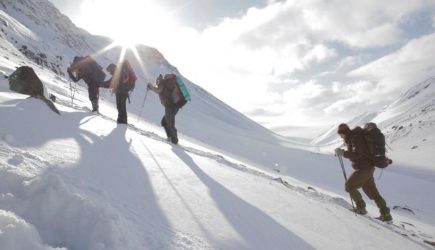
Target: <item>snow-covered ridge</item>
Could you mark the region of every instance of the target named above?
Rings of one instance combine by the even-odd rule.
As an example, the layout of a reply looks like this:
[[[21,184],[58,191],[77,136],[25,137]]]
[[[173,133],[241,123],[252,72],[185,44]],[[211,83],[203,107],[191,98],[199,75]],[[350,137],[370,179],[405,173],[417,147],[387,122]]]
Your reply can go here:
[[[396,224],[390,228],[364,217],[356,216],[349,212],[348,194],[343,191],[343,177],[336,158],[329,154],[318,154],[331,145],[314,147],[277,136],[244,116],[185,78],[193,100],[183,108],[177,116],[177,125],[180,135],[180,146],[171,145],[164,139],[164,133],[159,124],[163,111],[156,95],[145,92],[145,82],[154,80],[157,74],[176,70],[157,50],[144,46],[138,48],[143,68],[130,56],[139,78],[128,108],[130,126],[116,125],[116,111],[113,97],[106,91],[101,90],[100,115],[90,113],[86,87],[81,84],[75,85],[59,74],[55,74],[50,66],[59,54],[59,69],[64,70],[73,56],[95,52],[108,44],[107,39],[84,34],[85,47],[75,47],[54,38],[55,25],[43,25],[46,16],[30,13],[34,10],[43,12],[51,4],[44,5],[45,0],[0,1],[1,17],[8,25],[0,24],[4,31],[0,38],[0,166],[0,245],[2,250],[53,249],[284,249],[292,248],[297,249],[426,249],[428,245],[422,240],[434,241],[435,201],[431,199],[435,181],[434,171],[415,171],[416,164],[407,166],[399,162],[386,170],[377,184],[392,210]],[[61,116],[54,114],[41,102],[10,91],[5,77],[19,65],[28,65],[34,68],[49,93],[54,94]],[[97,60],[103,67],[119,58],[119,47],[98,56]],[[38,63],[19,49],[24,45],[36,55],[45,53],[48,65]],[[370,217],[378,215],[376,208],[367,200]],[[369,119],[374,115],[366,114],[354,120],[355,124]],[[26,36],[30,31],[39,41]],[[79,37],[74,28],[69,35]],[[410,236],[399,235],[395,230]],[[335,127],[329,135],[333,138]],[[345,168],[350,171],[347,161]],[[10,6],[20,6],[19,10]]]
[[[77,27],[51,3],[45,0],[31,1],[33,0],[0,0],[0,19],[1,37],[7,41],[29,59],[40,65],[49,68],[57,74],[64,75],[66,69],[72,61],[73,57],[77,55],[81,56],[93,54],[103,49],[113,42],[108,38],[92,35],[82,29]],[[164,64],[168,67],[171,67],[162,54],[153,48],[142,45],[138,47],[139,54],[144,58],[149,58],[160,64]],[[96,55],[99,60],[105,63],[109,63],[117,58],[120,52],[120,48],[115,48],[114,50],[106,53],[100,57]]]
[[[394,102],[391,106],[399,105],[400,104],[411,100],[412,98],[427,99],[433,98],[435,95],[435,77],[432,77],[416,85],[407,91]]]
[[[389,105],[374,113],[366,113],[356,117],[347,123],[352,127],[361,126],[368,122],[375,122],[385,134],[392,158],[404,163],[420,165],[420,167],[433,169],[433,159],[431,155],[435,147],[435,77],[434,77],[417,84],[405,92]],[[339,146],[341,141],[336,134],[336,125],[312,141],[312,145],[330,145],[326,150],[331,150],[335,147]]]
[[[57,116],[37,100],[13,93],[0,92],[0,114],[9,116],[9,122],[0,121],[0,230],[0,243],[5,250],[46,249],[253,249],[282,249],[290,246],[300,249],[322,249],[351,248],[356,245],[369,249],[388,249],[400,247],[416,249],[425,249],[427,245],[422,241],[431,239],[430,226],[408,218],[409,214],[400,211],[394,213],[398,224],[387,226],[365,217],[357,217],[348,211],[350,204],[343,198],[334,194],[330,195],[319,187],[303,183],[292,178],[262,171],[196,145],[188,146],[170,146],[162,137],[151,132],[153,126],[143,130],[132,125],[116,127],[115,121],[104,115],[90,115],[86,112],[61,106],[63,117]],[[358,239],[343,236],[348,232],[358,233]],[[25,129],[31,121],[37,133]],[[376,241],[376,248],[372,244],[368,239]]]
[[[108,51],[100,52],[111,43],[110,39],[98,36],[94,36],[81,29],[77,28],[69,19],[58,11],[52,4],[45,0],[32,1],[28,0],[2,0],[0,7],[0,26],[2,30],[1,44],[5,59],[15,63],[15,67],[28,64],[27,59],[45,68],[48,68],[61,76],[65,75],[66,70],[74,56],[93,54],[104,69],[107,65],[118,60],[120,53],[120,48],[116,47]],[[234,129],[245,134],[253,129],[260,133],[263,140],[272,141],[276,139],[274,134],[233,109],[184,77],[186,83],[191,92],[194,105],[186,105],[185,110],[186,118],[179,121],[181,129],[186,125],[185,119],[198,120],[197,124],[184,130],[187,135],[191,134],[196,130],[201,130],[205,127],[211,127],[224,121],[229,131]],[[135,90],[131,98],[132,102],[129,106],[129,112],[139,115],[145,108],[144,119],[160,124],[162,111],[159,102],[156,97],[152,95],[148,96],[144,108],[142,105],[146,90],[146,83],[151,82],[161,73],[178,72],[177,68],[171,65],[158,50],[140,44],[137,48],[140,59],[140,63],[130,51],[126,55],[138,75],[138,79]],[[204,131],[198,139],[204,141],[213,141],[215,134]],[[59,95],[58,86],[54,86],[49,83],[46,87],[51,94]],[[58,84],[71,84],[63,78],[58,78]],[[102,97],[109,97],[108,93],[102,90]],[[219,140],[223,139],[229,142],[230,135],[224,139],[220,134]]]

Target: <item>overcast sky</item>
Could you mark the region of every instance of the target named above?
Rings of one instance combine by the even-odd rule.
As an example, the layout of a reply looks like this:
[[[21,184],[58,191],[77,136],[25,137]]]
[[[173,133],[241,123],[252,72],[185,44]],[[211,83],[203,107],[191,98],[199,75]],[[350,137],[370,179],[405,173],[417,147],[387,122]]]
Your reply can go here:
[[[328,126],[349,120],[363,112],[375,111],[388,104],[413,85],[435,75],[435,0],[292,0],[283,1],[263,0],[252,1],[242,0],[194,0],[190,1],[174,0],[144,1],[128,0],[119,1],[111,0],[51,0],[78,25],[94,33],[115,37],[120,34],[125,37],[132,33],[144,43],[155,47],[190,80],[203,87],[222,100],[267,127],[275,129],[290,126]],[[133,29],[125,33],[126,21]]]

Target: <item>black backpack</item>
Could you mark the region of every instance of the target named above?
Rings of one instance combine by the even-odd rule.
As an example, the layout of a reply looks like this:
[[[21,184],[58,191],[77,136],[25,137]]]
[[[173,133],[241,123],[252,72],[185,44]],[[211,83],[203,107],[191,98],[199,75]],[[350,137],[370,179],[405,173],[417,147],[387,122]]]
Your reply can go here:
[[[95,60],[95,59],[90,56],[82,57],[76,56],[74,59],[72,65],[71,63],[71,68],[75,68],[76,73],[77,72],[81,72],[79,74],[82,79],[88,84],[93,83],[100,83],[104,81],[106,75],[103,71],[103,69]]]
[[[364,135],[365,140],[367,144],[368,150],[371,156],[371,159],[376,167],[380,168],[384,168],[391,164],[392,160],[386,157],[386,144],[384,135],[376,125],[376,124],[371,122],[364,125],[363,129]]]

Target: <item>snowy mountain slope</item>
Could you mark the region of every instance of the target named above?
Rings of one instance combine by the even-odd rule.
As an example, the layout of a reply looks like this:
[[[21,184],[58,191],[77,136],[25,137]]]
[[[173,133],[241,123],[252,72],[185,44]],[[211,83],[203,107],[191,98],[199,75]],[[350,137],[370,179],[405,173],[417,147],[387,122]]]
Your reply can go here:
[[[338,124],[337,124],[328,129],[328,130],[312,140],[311,144],[318,146],[335,146],[338,144],[342,143],[342,139],[341,138],[337,136],[337,128]],[[361,124],[364,124],[372,120],[376,115],[376,113],[365,113],[356,117],[350,121],[346,122],[350,127],[361,126]]]
[[[46,86],[48,93],[56,94],[61,116],[51,114],[44,105],[8,91],[6,79],[0,79],[0,115],[1,209],[12,212],[2,212],[3,232],[7,229],[7,236],[1,239],[2,243],[17,244],[17,239],[26,234],[24,244],[33,244],[35,249],[63,246],[73,249],[141,249],[145,246],[150,249],[286,249],[288,245],[303,248],[375,248],[388,249],[401,247],[418,248],[414,243],[398,239],[396,235],[362,218],[356,218],[343,208],[349,205],[340,198],[336,199],[324,197],[348,197],[343,190],[343,180],[337,159],[330,155],[323,155],[302,150],[316,148],[275,135],[232,109],[186,79],[193,101],[183,108],[177,118],[183,152],[166,144],[159,124],[163,111],[155,94],[148,94],[143,109],[142,104],[145,93],[145,82],[152,80],[157,74],[175,70],[156,50],[144,46],[138,48],[143,68],[132,58],[139,80],[128,109],[130,126],[126,129],[115,127],[116,110],[113,104],[114,99],[108,92],[102,91],[100,117],[89,113],[86,88],[77,84],[74,102],[70,99],[75,85],[60,75],[54,74],[50,59],[48,66],[28,57],[20,49],[23,44],[15,43],[17,32],[9,26],[3,27],[8,35],[0,39],[0,74],[9,75],[17,65],[29,65],[34,67]],[[412,222],[417,238],[432,241],[435,221],[434,200],[430,198],[435,183],[430,175],[419,173],[412,175],[387,169],[377,184],[391,206],[411,207],[415,214],[395,209],[392,214],[397,221]],[[73,55],[90,53],[87,49],[75,48],[43,36],[52,29],[37,25],[31,31],[46,43],[23,39],[38,48],[50,58],[56,58],[53,47],[65,48],[59,68],[64,70]],[[15,4],[28,5],[30,1],[8,1],[2,14],[26,27],[32,22],[42,23],[47,16],[32,15],[38,19],[28,19],[27,14],[32,12],[25,8],[19,10],[27,15],[15,16],[10,7]],[[118,59],[119,47],[98,55],[97,59],[103,66]],[[109,44],[98,45],[102,38],[84,35],[84,39],[94,52]],[[297,188],[290,190],[273,180],[278,175]],[[322,193],[313,196],[305,192],[309,185]],[[335,231],[330,238],[324,236],[329,229]],[[369,206],[370,215],[377,215],[376,209]],[[363,234],[359,239],[351,238],[352,234]],[[72,37],[80,37],[71,29]],[[33,248],[22,245],[21,249]]]
[[[351,126],[362,126],[368,122],[376,122],[386,136],[389,150],[388,154],[398,163],[411,167],[412,171],[404,169],[400,171],[411,173],[416,171],[421,173],[430,177],[434,177],[433,171],[435,170],[433,153],[435,149],[435,83],[435,78],[431,78],[418,84],[405,92],[399,97],[393,103],[376,113],[364,114],[347,123]],[[331,130],[324,133],[319,137],[313,140],[312,144],[319,146],[323,145],[323,150],[330,150],[339,145],[340,141],[333,133],[336,133],[335,128],[331,128]]]
[[[64,16],[50,3],[44,0],[33,1],[25,0],[18,1],[4,0],[0,6],[3,10],[0,16],[3,21],[2,29],[4,34],[1,39],[5,56],[12,54],[15,59],[11,60],[19,65],[27,64],[26,55],[32,54],[31,60],[37,63],[43,61],[42,65],[59,74],[64,74],[68,65],[76,55],[82,55],[93,54],[109,46],[111,42],[107,39],[90,35],[86,32],[74,26],[68,18]],[[246,140],[254,131],[257,140],[274,143],[290,142],[283,138],[277,140],[278,136],[263,127],[252,121],[214,97],[198,86],[185,79],[192,96],[192,105],[187,105],[181,113],[177,122],[180,129],[186,136],[193,136],[197,139],[215,147],[221,146],[223,142],[232,147],[234,139],[240,140],[240,144],[235,147],[231,148],[230,152],[236,151],[238,155],[243,155],[243,148],[252,145],[253,140]],[[159,124],[162,116],[162,108],[157,97],[153,94],[148,95],[143,108],[143,102],[145,95],[147,82],[153,82],[159,73],[177,72],[176,68],[168,63],[164,57],[156,50],[142,45],[137,48],[140,59],[139,63],[130,50],[126,55],[132,63],[139,77],[136,88],[132,96],[132,103],[128,106],[129,112],[139,115],[143,113],[143,118],[148,121]],[[116,47],[110,50],[94,55],[103,68],[111,62],[116,62],[120,54],[120,48]],[[69,82],[59,78],[54,85],[47,84],[48,91],[57,95],[61,95],[59,85],[65,84],[69,86]],[[114,100],[109,95],[108,91],[103,90],[103,97],[109,100]],[[265,165],[273,165],[277,162],[264,159]],[[255,155],[262,156],[265,152],[259,152]],[[27,47],[26,51],[21,50],[23,46]],[[212,130],[204,128],[214,128]]]
[[[306,148],[307,146],[276,135],[263,127],[255,123],[189,81],[185,79],[192,96],[192,102],[185,106],[177,117],[177,127],[182,134],[181,139],[185,136],[221,152],[259,167],[271,170],[276,169],[283,173],[292,172],[303,178],[307,178],[317,165],[311,153],[293,148]],[[56,58],[57,54],[55,47],[63,50],[62,59],[60,66],[64,71],[68,64],[77,53],[84,55],[90,52],[87,48],[80,52],[78,47],[71,47],[66,43],[59,43],[60,39],[46,39],[45,34],[52,32],[54,37],[65,32],[86,44],[100,44],[95,46],[93,51],[98,51],[110,43],[101,45],[101,37],[88,36],[83,35],[83,31],[75,29],[60,30],[55,32],[49,30],[44,26],[40,26],[36,24],[62,22],[62,20],[51,20],[49,14],[45,15],[45,11],[54,12],[58,10],[48,10],[49,3],[44,8],[36,6],[30,1],[24,0],[17,2],[9,1],[3,13],[12,13],[7,19],[14,19],[24,27],[31,26],[31,30],[39,39],[44,41],[42,48],[40,42],[34,43],[32,39],[24,39],[23,41],[26,45],[31,44],[38,49],[33,53],[38,54],[44,52],[48,58]],[[159,124],[163,111],[157,96],[151,93],[146,95],[145,83],[154,79],[160,73],[167,73],[177,69],[172,66],[155,50],[141,45],[138,52],[141,58],[140,63],[133,59],[131,61],[139,77],[136,88],[132,96],[132,102],[128,107],[131,122],[140,127],[139,121],[143,118],[143,121]],[[4,54],[7,58],[3,57],[6,76],[10,74],[14,67],[29,64],[35,66],[36,62],[30,63],[28,58],[18,49],[23,45],[15,42],[16,31],[9,25],[3,28],[8,34],[4,39],[0,39]],[[71,105],[71,95],[75,92],[70,89],[71,82],[60,76],[42,73],[41,77],[45,82],[47,91],[57,96],[60,104]],[[118,59],[119,55],[119,47],[97,55],[98,62],[103,66]],[[107,91],[102,90],[102,107],[101,111],[111,117],[117,116],[112,108],[104,108],[112,104],[114,99]],[[77,86],[77,97],[74,104],[84,108],[89,105],[86,99],[86,91],[83,87]],[[31,14],[33,10],[25,9],[28,4],[40,12],[42,16]],[[301,172],[293,166],[311,166]],[[332,171],[329,180],[341,180]],[[16,14],[16,8],[26,15],[11,16]],[[333,159],[327,158],[326,162],[334,162]],[[157,134],[162,135],[162,130],[158,129]],[[133,116],[142,115],[141,119]],[[37,72],[42,68],[36,66]],[[33,18],[26,18],[29,14]],[[128,56],[132,57],[131,52]],[[143,101],[146,96],[145,104]],[[60,26],[69,26],[65,24]]]
[[[391,154],[396,159],[409,165],[419,165],[421,170],[426,171],[435,170],[433,154],[435,147],[435,78],[431,78],[416,85],[406,92],[376,117],[375,116],[374,121],[382,124],[387,138],[392,149]]]
[[[226,157],[196,146],[192,142],[192,147],[172,146],[162,138],[149,132],[159,129],[151,124],[147,124],[147,131],[132,126],[116,125],[115,121],[104,115],[94,115],[84,110],[58,104],[63,116],[54,114],[40,101],[6,91],[2,79],[0,97],[0,116],[9,118],[0,120],[0,224],[2,249],[245,249],[347,249],[351,248],[374,249],[425,249],[428,245],[421,245],[422,239],[431,239],[432,226],[411,220],[412,227],[404,223],[416,236],[403,237],[379,224],[362,217],[356,217],[347,210],[349,204],[339,197],[308,190],[298,181],[289,178],[291,185],[284,186],[272,175],[233,161]],[[396,214],[397,221],[411,221]]]

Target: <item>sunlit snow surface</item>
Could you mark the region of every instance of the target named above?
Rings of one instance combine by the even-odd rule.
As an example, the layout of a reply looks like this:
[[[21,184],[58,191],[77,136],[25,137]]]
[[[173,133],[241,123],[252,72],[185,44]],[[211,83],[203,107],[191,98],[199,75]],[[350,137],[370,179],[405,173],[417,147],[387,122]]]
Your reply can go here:
[[[128,108],[130,126],[117,126],[114,96],[105,90],[101,90],[100,115],[90,113],[85,84],[74,85],[67,80],[31,62],[18,51],[22,43],[30,43],[36,49],[43,50],[52,59],[65,47],[62,69],[78,52],[63,41],[45,37],[51,26],[43,22],[49,15],[40,16],[42,25],[31,24],[34,20],[23,14],[10,15],[3,11],[0,15],[7,24],[0,40],[2,54],[0,63],[0,249],[260,249],[423,249],[429,247],[423,241],[435,241],[435,214],[433,192],[435,185],[434,169],[430,164],[434,152],[433,113],[432,105],[424,111],[419,106],[426,105],[431,95],[421,98],[417,95],[394,103],[379,114],[360,116],[354,126],[373,118],[382,124],[391,143],[394,165],[375,175],[379,189],[391,207],[395,224],[387,226],[348,211],[351,202],[343,189],[344,182],[338,161],[330,152],[340,144],[333,129],[312,145],[278,136],[241,115],[192,83],[187,81],[193,100],[176,116],[181,145],[175,146],[166,142],[159,124],[163,111],[156,95],[149,93],[143,105],[146,83],[160,73],[170,70],[171,66],[160,58],[143,57],[144,67],[134,64],[139,79]],[[47,94],[55,94],[60,116],[50,111],[42,101],[9,91],[7,78],[18,65],[31,65],[44,82]],[[101,64],[117,60],[117,53],[108,53],[98,59]],[[367,199],[370,217],[379,215],[373,203]],[[86,35],[91,47],[102,40]],[[34,35],[44,43],[32,40]],[[351,171],[346,160],[346,170]]]

